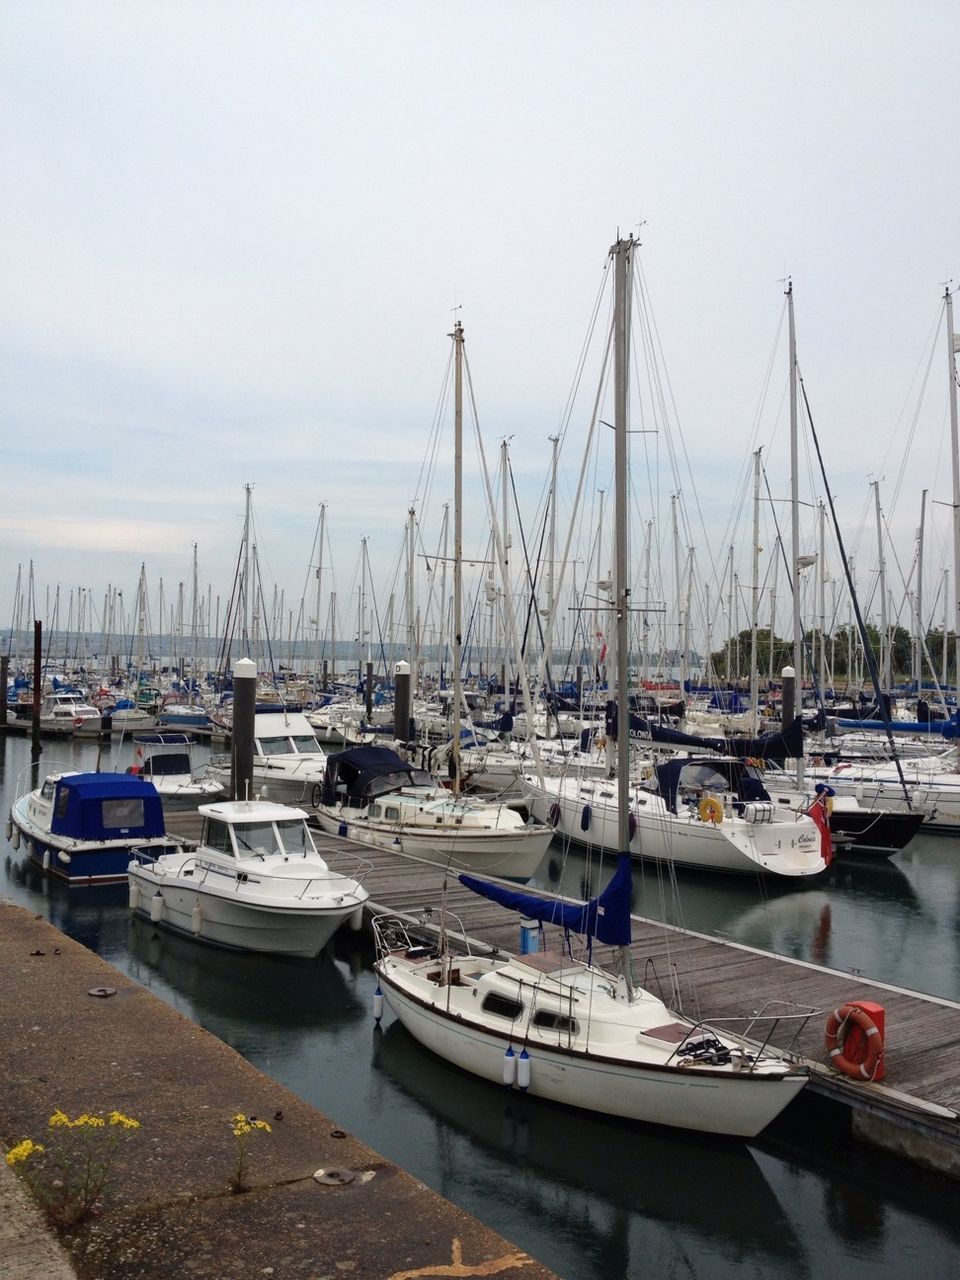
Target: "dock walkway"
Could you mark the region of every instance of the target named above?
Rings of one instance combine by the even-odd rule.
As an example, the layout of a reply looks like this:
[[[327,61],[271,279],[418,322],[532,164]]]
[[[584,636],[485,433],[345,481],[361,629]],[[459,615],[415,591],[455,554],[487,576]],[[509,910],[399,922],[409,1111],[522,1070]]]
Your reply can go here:
[[[786,1001],[821,1011],[808,1021],[794,1044],[797,1023],[782,1021],[770,1038],[776,1046],[799,1053],[810,1071],[809,1089],[848,1106],[855,1135],[953,1177],[960,1177],[960,1007],[958,1003],[634,916],[632,954],[637,978],[672,1004],[671,991],[678,990],[683,1013],[736,1030],[744,1030],[750,1017],[770,1001]],[[520,940],[517,917],[460,885],[455,875],[419,858],[316,833],[315,839],[324,856],[333,859],[347,848],[372,864],[363,881],[370,895],[367,914],[394,913],[416,918],[427,907],[437,915],[445,892],[447,912],[460,922],[458,930],[475,946],[518,951]],[[885,1009],[885,1079],[881,1082],[857,1082],[829,1067],[823,1046],[826,1016],[846,1001],[873,1000]],[[593,957],[602,965],[610,963],[612,948],[597,946]],[[560,944],[547,938],[552,950]]]
[[[770,1042],[798,1054],[810,1071],[809,1089],[847,1106],[854,1135],[949,1176],[960,1178],[960,1003],[634,916],[632,954],[638,980],[688,1016],[742,1031],[767,1002],[780,1001],[818,1010],[796,1038],[796,1022],[781,1021]],[[362,880],[370,895],[365,916],[394,913],[413,920],[429,908],[437,919],[445,893],[447,913],[459,922],[458,930],[472,946],[518,951],[520,939],[516,916],[459,885],[456,874],[421,858],[325,834],[314,827],[314,840],[325,858],[362,857],[370,866]],[[885,1077],[882,1082],[857,1082],[829,1066],[823,1045],[826,1016],[846,1002],[871,999],[885,1008]],[[197,812],[171,816],[167,828],[188,839],[199,839],[201,822]],[[601,966],[610,963],[611,948],[596,946],[593,957]],[[548,937],[548,945],[559,950],[559,939]]]

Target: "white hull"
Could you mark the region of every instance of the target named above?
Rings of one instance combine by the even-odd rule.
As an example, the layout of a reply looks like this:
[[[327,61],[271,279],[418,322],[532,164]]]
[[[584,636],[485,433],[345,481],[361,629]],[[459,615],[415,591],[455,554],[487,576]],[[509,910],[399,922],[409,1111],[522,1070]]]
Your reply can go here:
[[[827,867],[820,854],[819,834],[810,820],[792,821],[792,815],[775,814],[776,822],[754,823],[728,815],[717,823],[701,820],[695,808],[689,807],[681,816],[671,814],[658,796],[637,787],[631,797],[631,812],[637,825],[629,847],[631,856],[669,862],[692,869],[741,873],[761,872],[789,878],[820,874]],[[542,788],[534,778],[526,776],[526,792],[534,817],[550,823],[559,811],[557,834],[587,848],[609,851],[618,849],[617,781],[544,780]],[[584,828],[584,811],[589,806],[588,825]]]
[[[411,1034],[427,1049],[470,1073],[502,1086],[505,1054],[510,1045],[519,1053],[522,1043],[529,1057],[529,1094],[569,1106],[635,1121],[729,1136],[752,1137],[762,1131],[804,1087],[807,1077],[778,1065],[776,1070],[705,1069],[636,1061],[637,1036],[627,1034],[620,1043],[598,1052],[560,1046],[561,1033],[530,1028],[525,1042],[505,1029],[501,1034],[476,1021],[478,1002],[457,999],[463,988],[434,986],[435,1001],[424,1000],[421,990],[412,991],[403,969],[391,965],[389,956],[376,966],[388,1005]],[[464,971],[469,968],[470,957],[461,958]],[[452,1001],[449,1012],[444,1006],[449,996]]]
[[[355,901],[343,908],[310,909],[278,906],[257,905],[192,885],[186,885],[152,874],[148,868],[131,864],[128,874],[139,895],[131,904],[135,913],[161,926],[210,944],[240,951],[275,954],[308,959],[319,954],[340,926],[361,908]],[[162,897],[162,913],[155,919],[158,908],[151,908],[152,899],[159,892]],[[193,911],[199,906],[199,918]]]
[[[553,831],[547,826],[528,827],[500,832],[464,829],[452,830],[417,829],[409,826],[371,822],[360,813],[340,812],[322,808],[316,814],[320,827],[326,832],[378,847],[417,856],[444,866],[450,865],[469,872],[493,875],[499,878],[528,881],[538,868],[553,837]]]

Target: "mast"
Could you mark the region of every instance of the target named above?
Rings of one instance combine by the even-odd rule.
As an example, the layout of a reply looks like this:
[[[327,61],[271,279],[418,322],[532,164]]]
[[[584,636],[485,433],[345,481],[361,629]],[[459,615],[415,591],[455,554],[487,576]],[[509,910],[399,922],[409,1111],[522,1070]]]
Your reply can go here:
[[[759,606],[759,517],[761,466],[761,452],[759,448],[754,455],[753,534],[751,564],[751,628],[750,671],[750,717],[751,733],[756,736],[758,725],[757,719],[759,688],[757,657],[758,610]]]
[[[630,289],[633,242],[632,237],[626,240],[619,239],[610,251],[614,261],[615,296],[614,319],[614,366],[615,380],[614,403],[615,457],[615,578],[617,706],[618,822],[618,853],[628,853],[630,840],[629,823],[630,775],[629,758],[629,600],[627,471],[628,465],[628,404]]]
[[[948,284],[945,288],[945,316],[947,343],[950,424],[953,480],[953,548],[954,552],[953,601],[955,648],[955,665],[960,655],[960,442],[958,438],[957,376],[956,357],[958,345],[953,325],[953,303],[950,289]],[[943,642],[946,647],[946,630]],[[960,684],[960,676],[955,683]]]
[[[462,680],[461,675],[462,560],[462,441],[463,345],[464,337],[462,324],[458,320],[451,336],[454,342],[455,358],[455,407],[454,422],[455,434],[454,461],[455,465],[454,486],[454,551],[453,574],[454,581],[453,668],[453,738],[450,760],[453,795],[460,794],[460,749]]]

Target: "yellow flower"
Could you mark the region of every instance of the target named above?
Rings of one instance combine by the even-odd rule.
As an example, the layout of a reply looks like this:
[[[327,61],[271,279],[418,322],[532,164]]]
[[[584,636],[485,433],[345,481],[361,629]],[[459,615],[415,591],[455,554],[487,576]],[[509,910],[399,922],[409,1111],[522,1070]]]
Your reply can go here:
[[[16,1164],[25,1160],[31,1155],[36,1152],[43,1152],[45,1149],[43,1145],[34,1143],[31,1139],[25,1139],[8,1151],[6,1155],[6,1161],[8,1166],[12,1167]]]
[[[67,1115],[58,1109],[50,1118],[48,1122],[49,1127],[53,1128],[58,1127],[71,1127],[71,1122]]]
[[[272,1132],[270,1124],[265,1121],[260,1120],[256,1120],[251,1122],[255,1128],[265,1130],[268,1132]]]
[[[109,1122],[112,1126],[119,1125],[126,1129],[138,1129],[140,1126],[140,1122],[134,1118],[126,1116],[118,1111],[114,1111],[110,1113]]]
[[[72,1127],[79,1128],[95,1128],[104,1127],[105,1122],[102,1117],[91,1115],[84,1113],[72,1122]]]

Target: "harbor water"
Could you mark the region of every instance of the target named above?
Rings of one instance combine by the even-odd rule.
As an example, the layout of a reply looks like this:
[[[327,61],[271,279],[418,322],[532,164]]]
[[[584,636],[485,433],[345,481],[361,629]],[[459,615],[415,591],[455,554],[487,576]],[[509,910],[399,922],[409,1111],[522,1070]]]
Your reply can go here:
[[[126,886],[70,890],[46,878],[5,841],[0,893],[42,915],[222,1040],[358,1138],[506,1236],[567,1280],[705,1280],[760,1277],[926,1277],[960,1270],[957,1184],[852,1142],[845,1134],[842,1111],[803,1097],[760,1138],[748,1143],[706,1139],[574,1113],[476,1080],[427,1055],[387,1014],[378,1029],[371,1014],[375,985],[368,939],[345,933],[319,962],[289,962],[231,954],[167,934],[129,915]],[[849,972],[853,991],[859,974],[960,1001],[960,841],[922,835],[891,861],[839,861],[811,886],[776,890],[749,879],[680,877],[649,867],[635,871],[634,912]],[[538,872],[537,883],[576,895],[596,893],[611,869],[554,844]],[[30,774],[29,740],[0,734],[0,803],[4,816]],[[97,767],[97,745],[45,742],[39,770]],[[133,749],[102,748],[100,766],[126,768]],[[888,1028],[888,1053],[896,1053],[896,1027]],[[744,992],[745,1007],[756,1003],[757,992]]]

